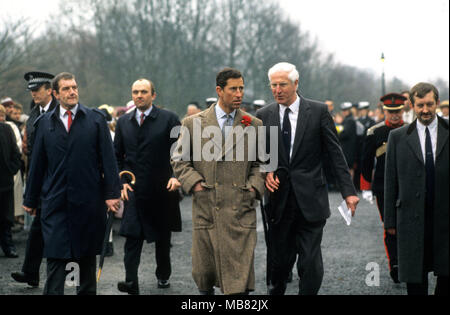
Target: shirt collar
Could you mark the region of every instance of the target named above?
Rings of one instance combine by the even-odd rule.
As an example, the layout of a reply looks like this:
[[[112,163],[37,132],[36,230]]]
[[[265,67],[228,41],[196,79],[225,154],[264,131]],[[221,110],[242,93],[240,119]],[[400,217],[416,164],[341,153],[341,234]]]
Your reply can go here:
[[[67,110],[66,109],[61,106],[63,105],[59,105],[60,109],[60,117],[62,117],[63,118],[66,114]],[[72,116],[75,117],[77,113],[79,108],[79,104],[77,104],[74,108],[70,110],[72,112]]]
[[[219,102],[218,102],[215,108],[216,112],[216,116],[218,120],[224,118],[224,116],[229,115],[226,113],[225,113],[219,105]],[[229,114],[233,119],[234,119],[236,114],[236,110],[233,111],[233,112]]]
[[[429,127],[428,128],[430,132],[434,132],[437,128],[438,124],[438,119],[437,114],[435,118],[433,121],[430,125],[426,126],[423,124],[417,119],[417,127],[419,131],[424,133],[427,127]]]
[[[289,106],[290,107],[283,105],[280,104],[280,108],[281,108],[283,113],[288,108],[293,112],[291,113],[297,114],[299,112],[300,100],[299,96],[297,94],[297,97],[294,103]]]
[[[148,117],[152,111],[153,107],[152,105],[151,107],[144,112],[143,112],[136,108],[136,118],[139,120],[141,117],[142,112],[145,116],[146,117]]]
[[[52,98],[49,103],[44,107],[42,108],[40,105],[39,108],[40,113],[41,113],[43,109],[45,112],[49,112],[48,111],[52,102]]]

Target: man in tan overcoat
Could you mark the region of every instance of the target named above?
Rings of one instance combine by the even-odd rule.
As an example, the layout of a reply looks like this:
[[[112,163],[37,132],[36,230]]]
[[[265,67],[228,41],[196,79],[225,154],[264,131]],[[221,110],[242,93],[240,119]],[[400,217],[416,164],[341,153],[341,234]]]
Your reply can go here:
[[[219,97],[218,103],[206,110],[184,120],[177,148],[173,157],[174,176],[178,178],[185,192],[193,193],[193,206],[192,215],[193,225],[192,254],[193,276],[201,295],[214,295],[214,286],[220,287],[225,295],[246,294],[255,289],[254,254],[257,238],[255,201],[264,194],[264,177],[256,156],[257,149],[256,144],[258,127],[262,125],[260,120],[243,112],[240,108],[244,93],[244,79],[239,71],[227,68],[218,73],[216,90]],[[180,148],[183,148],[184,155],[180,157]],[[186,154],[186,144],[189,148]]]

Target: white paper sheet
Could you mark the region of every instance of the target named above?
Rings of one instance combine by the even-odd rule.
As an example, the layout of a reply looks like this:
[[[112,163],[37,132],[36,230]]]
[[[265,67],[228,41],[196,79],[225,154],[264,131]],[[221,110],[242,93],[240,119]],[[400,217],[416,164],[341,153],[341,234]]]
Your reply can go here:
[[[352,210],[348,209],[345,199],[342,204],[338,207],[338,209],[340,213],[346,222],[346,223],[349,227],[351,225],[352,215],[351,211]]]

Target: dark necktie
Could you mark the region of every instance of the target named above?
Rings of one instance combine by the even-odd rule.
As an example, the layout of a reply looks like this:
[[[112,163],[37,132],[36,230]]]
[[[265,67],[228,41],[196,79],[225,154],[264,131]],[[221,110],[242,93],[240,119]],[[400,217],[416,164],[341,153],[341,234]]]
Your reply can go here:
[[[289,161],[290,160],[291,140],[292,136],[291,125],[289,117],[289,113],[292,111],[288,108],[287,108],[284,115],[282,133],[282,137],[286,154],[286,155]]]
[[[426,137],[425,146],[426,156],[425,160],[426,180],[425,213],[425,246],[424,250],[425,254],[425,268],[430,268],[433,264],[433,235],[434,211],[434,207],[435,181],[435,169],[434,156],[431,138],[429,129],[426,127]]]
[[[43,109],[41,111],[41,115],[45,114],[46,111]]]
[[[72,123],[72,112],[70,111],[66,111],[66,112],[68,116],[68,132],[70,131]]]
[[[434,156],[431,138],[429,129],[426,127],[426,140],[425,144],[426,154],[425,166],[426,172],[426,177],[427,199],[427,206],[433,207],[434,199],[435,177],[435,171]]]
[[[143,113],[142,112],[140,122],[140,126],[142,126],[145,120],[145,114]]]

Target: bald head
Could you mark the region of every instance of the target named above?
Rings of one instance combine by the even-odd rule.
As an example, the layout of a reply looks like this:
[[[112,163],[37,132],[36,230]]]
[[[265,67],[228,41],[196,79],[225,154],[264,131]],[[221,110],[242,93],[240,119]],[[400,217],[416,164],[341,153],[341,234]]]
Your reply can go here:
[[[150,108],[154,99],[156,98],[156,95],[153,83],[147,79],[139,79],[133,84],[132,89],[132,96],[134,103],[139,110],[143,112]]]

